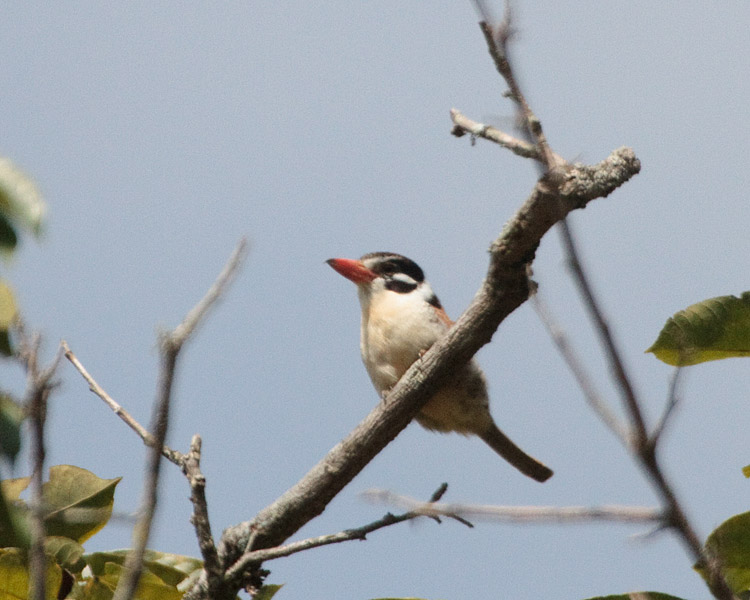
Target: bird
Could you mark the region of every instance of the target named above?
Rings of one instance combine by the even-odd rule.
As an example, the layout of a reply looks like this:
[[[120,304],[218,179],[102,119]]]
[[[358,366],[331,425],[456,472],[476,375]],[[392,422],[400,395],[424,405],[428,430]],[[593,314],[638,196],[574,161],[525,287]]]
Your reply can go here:
[[[376,390],[383,399],[410,366],[454,325],[425,277],[422,269],[410,258],[391,252],[371,252],[358,259],[334,258],[325,261],[338,273],[356,284],[361,307],[361,326],[360,349],[363,362]],[[490,412],[486,380],[483,372],[476,361],[472,360],[457,370],[424,406],[414,419],[427,430],[478,436],[498,454],[519,471],[537,481],[545,482],[554,472],[520,448],[498,428]]]

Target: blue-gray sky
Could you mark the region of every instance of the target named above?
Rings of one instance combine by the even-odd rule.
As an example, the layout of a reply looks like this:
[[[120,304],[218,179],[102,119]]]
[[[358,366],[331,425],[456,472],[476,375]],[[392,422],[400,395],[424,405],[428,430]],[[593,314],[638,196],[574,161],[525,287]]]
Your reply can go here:
[[[420,263],[450,314],[456,317],[471,299],[487,267],[486,249],[535,182],[536,166],[488,143],[449,136],[452,106],[477,119],[509,127],[514,115],[489,58],[470,2],[380,2],[7,3],[0,25],[0,150],[36,178],[50,205],[48,232],[42,244],[26,242],[9,270],[28,322],[46,335],[48,357],[63,337],[103,387],[144,423],[149,417],[158,363],[154,333],[175,324],[208,287],[241,235],[253,245],[245,268],[229,294],[198,333],[181,362],[169,444],[184,450],[192,433],[201,432],[213,531],[251,517],[293,483],[360,420],[377,400],[358,355],[359,309],[354,287],[325,266],[324,259],[381,250],[399,251]],[[642,173],[609,198],[597,200],[571,218],[588,266],[652,419],[662,411],[671,369],[644,352],[670,314],[698,300],[748,290],[748,205],[750,10],[746,2],[517,3],[515,68],[555,150],[570,159],[596,163],[620,145],[632,146],[642,161]],[[708,596],[681,545],[671,535],[623,525],[522,526],[420,522],[376,532],[365,542],[324,548],[274,562],[270,582],[287,584],[278,597],[576,598],[651,588],[689,598]],[[505,430],[557,471],[544,486],[519,476],[477,440],[431,434],[412,424],[298,537],[328,533],[374,520],[386,510],[363,503],[358,493],[373,486],[426,499],[443,480],[451,484],[446,500],[498,504],[568,505],[656,503],[639,469],[590,411],[531,308],[525,305],[508,319],[479,357],[490,382],[494,415]],[[680,408],[660,450],[667,471],[702,535],[747,506],[749,485],[740,468],[750,462],[747,361],[735,359],[691,368]],[[49,418],[49,464],[74,463],[105,477],[121,476],[115,510],[128,514],[139,502],[144,449],[66,363]],[[614,404],[618,400],[565,265],[555,231],[542,242],[534,268],[542,292],[571,335],[605,394]],[[186,483],[169,464],[151,548],[197,556]],[[128,523],[113,523],[85,545],[91,551],[129,546]]]

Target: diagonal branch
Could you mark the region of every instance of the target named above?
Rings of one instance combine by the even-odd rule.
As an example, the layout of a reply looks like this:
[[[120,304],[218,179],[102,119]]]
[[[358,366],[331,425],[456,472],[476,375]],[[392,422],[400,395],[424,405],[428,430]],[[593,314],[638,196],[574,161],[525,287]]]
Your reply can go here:
[[[143,560],[155,513],[158,496],[158,486],[161,464],[161,459],[168,428],[170,406],[178,357],[184,345],[211,308],[225,292],[239,268],[246,254],[247,240],[241,239],[226,265],[204,297],[189,312],[184,319],[172,332],[164,333],[160,338],[161,366],[152,426],[154,432],[152,445],[148,456],[141,515],[134,529],[133,536],[133,548],[124,565],[124,575],[120,580],[114,595],[114,600],[126,600],[134,597],[143,566]]]
[[[480,0],[475,0],[475,6],[483,18],[479,25],[488,46],[488,50],[498,72],[508,84],[509,90],[508,95],[516,104],[521,115],[525,130],[538,150],[541,161],[547,171],[552,171],[555,167],[560,165],[559,158],[550,148],[542,129],[541,122],[533,112],[522,91],[513,71],[508,55],[508,46],[514,32],[511,26],[511,18],[510,3],[506,3],[506,8],[503,21],[496,25],[485,3]]]
[[[106,403],[120,419],[128,425],[141,438],[145,445],[153,447],[155,443],[155,437],[144,427],[124,408],[105,391],[90,374],[70,348],[66,341],[62,339],[61,344],[65,356],[82,376],[89,385],[89,389]],[[176,465],[181,466],[184,457],[181,453],[163,444],[161,451],[162,455]]]
[[[665,409],[659,421],[650,436],[649,444],[656,445],[659,441],[664,431],[680,400],[679,390],[683,372],[683,368],[678,366],[674,371],[670,381],[667,402]]]
[[[575,279],[595,327],[600,336],[631,422],[631,433],[626,444],[648,476],[649,480],[659,495],[667,515],[666,524],[674,530],[694,561],[705,564],[707,572],[706,582],[713,596],[722,600],[732,600],[734,596],[723,574],[721,565],[716,557],[706,555],[706,551],[677,497],[674,487],[667,480],[656,453],[656,445],[664,425],[677,401],[676,397],[677,374],[673,380],[670,393],[670,403],[661,423],[657,427],[654,435],[649,439],[640,402],[636,394],[615,341],[583,267],[568,222],[562,221],[560,230]]]
[[[637,446],[644,443],[647,439],[647,432],[643,415],[634,390],[620,353],[608,324],[596,299],[587,276],[582,266],[570,227],[567,221],[562,221],[559,228],[569,263],[585,301],[585,305],[588,310],[602,341],[608,358],[612,366],[614,375],[630,417],[634,436],[633,444]]]
[[[609,505],[592,507],[578,506],[508,506],[486,505],[469,505],[453,503],[427,503],[385,490],[370,490],[364,493],[368,500],[398,507],[419,515],[434,517],[438,516],[459,517],[497,522],[522,523],[574,523],[600,521],[632,523],[662,523],[665,519],[664,511],[651,507]]]
[[[572,348],[570,341],[565,333],[554,319],[547,305],[538,294],[533,295],[532,303],[536,312],[572,373],[576,379],[590,407],[605,424],[624,444],[628,444],[628,432],[618,418],[612,412],[605,401],[600,395],[578,356]]]
[[[29,522],[30,543],[29,554],[29,597],[35,600],[42,600],[47,596],[46,583],[46,572],[47,562],[44,547],[46,533],[44,521],[43,485],[44,465],[46,455],[44,436],[48,399],[51,392],[58,384],[53,378],[62,356],[59,351],[51,364],[44,368],[39,366],[39,349],[42,341],[39,334],[28,337],[22,322],[16,326],[20,339],[20,343],[16,356],[26,370],[27,380],[25,404],[31,422],[31,461],[30,502],[31,508]]]
[[[327,505],[408,423],[456,367],[470,359],[478,349],[489,341],[502,320],[527,299],[529,293],[526,266],[530,262],[543,235],[556,223],[571,211],[584,206],[594,198],[606,196],[639,171],[641,164],[630,149],[622,148],[596,166],[571,165],[563,171],[559,190],[545,177],[537,183],[532,193],[508,223],[490,249],[490,263],[487,275],[470,306],[450,331],[410,368],[390,393],[388,403],[379,403],[367,417],[296,484],[252,520],[227,529],[219,546],[221,561],[229,570],[244,552],[277,546],[325,509]],[[232,598],[243,581],[227,580],[222,588],[213,591],[212,598]],[[206,598],[208,589],[204,576],[186,598]]]
[[[450,112],[451,120],[455,124],[451,132],[455,137],[460,137],[468,133],[473,137],[479,137],[493,142],[509,150],[519,156],[536,160],[541,160],[541,156],[536,146],[526,141],[519,139],[504,132],[494,127],[477,122],[463,115],[461,112],[454,108]]]
[[[430,517],[439,523],[441,522],[437,515],[431,515],[421,511],[410,511],[403,514],[395,515],[388,513],[378,520],[360,527],[348,529],[337,533],[324,535],[297,541],[283,546],[247,552],[237,561],[227,573],[228,579],[235,579],[247,568],[254,564],[292,555],[299,552],[322,546],[356,540],[365,540],[368,534],[385,527],[422,517]],[[427,502],[419,502],[420,507],[429,506],[437,502],[447,489],[447,484],[443,483]],[[474,527],[464,519],[456,515],[442,514],[441,516],[451,517],[469,527]]]

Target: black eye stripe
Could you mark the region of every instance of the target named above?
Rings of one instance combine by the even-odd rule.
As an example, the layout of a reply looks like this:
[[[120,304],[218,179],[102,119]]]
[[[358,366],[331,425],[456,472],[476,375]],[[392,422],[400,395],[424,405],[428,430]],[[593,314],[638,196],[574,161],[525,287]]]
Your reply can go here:
[[[412,291],[417,288],[417,283],[409,283],[401,280],[389,278],[385,280],[385,288],[391,291],[399,293],[408,293]]]

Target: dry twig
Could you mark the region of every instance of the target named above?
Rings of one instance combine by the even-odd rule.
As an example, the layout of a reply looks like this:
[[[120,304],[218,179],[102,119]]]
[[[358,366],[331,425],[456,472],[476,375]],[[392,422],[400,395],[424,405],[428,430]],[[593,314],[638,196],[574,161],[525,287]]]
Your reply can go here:
[[[70,348],[66,341],[62,339],[61,346],[64,351],[64,355],[82,376],[89,385],[89,389],[106,403],[120,419],[124,421],[141,439],[146,446],[153,447],[155,443],[155,437],[144,427],[123,407],[108,394],[97,382],[90,374]],[[161,452],[163,456],[175,464],[181,466],[183,458],[183,454],[163,444]]]
[[[630,430],[625,438],[626,443],[645,469],[652,483],[660,495],[665,508],[665,523],[676,530],[694,560],[705,562],[708,566],[708,585],[714,595],[722,600],[730,600],[733,596],[714,557],[706,557],[701,543],[677,499],[673,488],[666,480],[656,457],[656,444],[667,420],[677,402],[675,389],[677,379],[673,380],[671,399],[661,423],[656,429],[653,436],[649,438],[641,407],[613,336],[582,266],[568,222],[562,217],[559,227],[570,265],[596,328],[599,334],[630,420]],[[538,150],[543,168],[543,178],[549,185],[548,190],[551,196],[563,197],[563,188],[559,185],[560,157],[552,152],[543,133],[540,122],[529,106],[518,84],[508,57],[507,44],[512,34],[509,7],[502,24],[493,25],[486,4],[481,0],[475,0],[475,4],[484,20],[479,24],[496,67],[510,88],[509,97],[517,104],[525,125],[525,130]],[[602,414],[600,405],[598,413]]]
[[[568,224],[563,222],[561,226],[562,238],[574,276],[604,347],[631,422],[631,430],[628,447],[646,472],[649,480],[659,494],[665,510],[665,525],[673,529],[686,548],[693,561],[705,564],[708,575],[707,584],[713,595],[720,600],[732,600],[734,596],[723,575],[721,567],[716,557],[706,555],[703,545],[677,497],[673,486],[668,482],[657,457],[657,443],[662,430],[677,401],[676,391],[677,375],[673,381],[669,405],[661,423],[652,436],[648,434],[640,403],[613,336],[588,280]]]
[[[454,107],[450,112],[451,119],[454,124],[451,134],[457,137],[461,137],[467,133],[474,137],[479,137],[493,142],[509,150],[520,157],[540,160],[541,156],[536,146],[526,141],[519,139],[504,132],[497,128],[474,121],[465,116]]]
[[[46,534],[44,520],[44,507],[42,495],[45,457],[44,432],[48,399],[51,392],[58,384],[53,379],[62,355],[59,351],[51,364],[44,368],[39,366],[39,351],[42,338],[37,334],[29,338],[22,324],[18,323],[17,329],[20,339],[17,357],[26,370],[27,378],[25,401],[31,424],[31,441],[30,520],[29,526],[31,546],[29,552],[29,567],[30,597],[34,600],[45,600],[46,558],[44,548],[44,541]]]
[[[589,376],[566,334],[554,318],[549,308],[539,294],[535,294],[532,298],[532,303],[538,315],[578,383],[590,407],[605,424],[623,443],[627,443],[629,433],[610,409],[595,387],[593,381]]]
[[[204,599],[231,600],[239,588],[257,585],[263,576],[259,562],[246,562],[243,558],[248,553],[278,546],[301,527],[322,512],[330,501],[402,430],[457,366],[466,362],[490,339],[501,322],[529,297],[529,282],[526,271],[544,234],[571,211],[583,207],[593,199],[606,196],[640,171],[640,163],[630,149],[620,148],[596,166],[569,165],[550,151],[538,120],[531,111],[513,77],[503,53],[510,29],[494,32],[483,22],[482,28],[499,71],[507,73],[512,97],[520,106],[532,140],[546,169],[546,174],[537,183],[529,197],[508,222],[490,249],[490,262],[485,279],[471,304],[447,334],[414,363],[389,394],[389,402],[379,404],[358,426],[299,481],[273,503],[258,513],[252,520],[227,529],[219,546],[220,561],[232,575],[210,590],[205,572],[185,598],[189,600]]]
[[[194,435],[191,441],[190,450],[184,457],[183,466],[183,471],[187,478],[191,489],[191,501],[193,505],[193,513],[191,521],[195,529],[200,549],[204,562],[204,568],[212,579],[219,579],[222,575],[217,550],[212,536],[205,493],[206,480],[200,469],[202,440],[200,436]]]
[[[396,494],[386,490],[369,490],[363,494],[369,501],[395,506],[401,509],[406,509],[414,514],[432,517],[438,516],[498,522],[523,523],[572,523],[602,521],[637,523],[660,523],[665,519],[661,509],[649,507],[608,505],[595,507],[575,506],[558,507],[548,506],[516,506],[474,505],[455,503],[425,503],[413,498]]]
[[[388,526],[426,516],[440,522],[438,516],[415,511],[410,511],[400,515],[386,514],[382,518],[363,526],[342,531],[337,533],[324,535],[295,542],[282,546],[246,552],[226,573],[227,579],[235,579],[241,576],[243,571],[255,564],[283,557],[314,548],[332,544],[355,540],[363,541],[369,533]],[[438,501],[447,489],[447,484],[443,483],[433,494],[428,502],[419,502],[420,506],[428,506]],[[453,518],[472,528],[472,525],[463,518],[452,515],[440,515]]]
[[[177,360],[181,349],[211,308],[227,289],[242,262],[246,253],[246,240],[242,239],[236,247],[232,255],[210,289],[172,332],[162,334],[160,341],[161,355],[161,368],[152,428],[154,432],[153,446],[149,454],[141,515],[134,529],[133,540],[133,548],[124,565],[124,575],[118,584],[113,600],[127,600],[134,596],[141,573],[144,555],[156,508],[162,449],[165,441],[168,427],[171,398]]]

